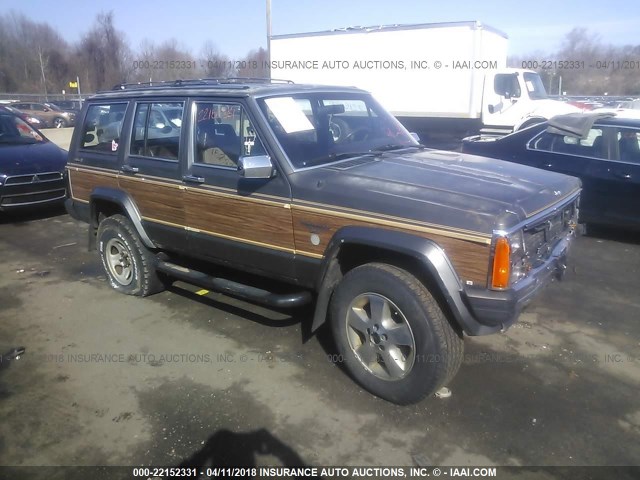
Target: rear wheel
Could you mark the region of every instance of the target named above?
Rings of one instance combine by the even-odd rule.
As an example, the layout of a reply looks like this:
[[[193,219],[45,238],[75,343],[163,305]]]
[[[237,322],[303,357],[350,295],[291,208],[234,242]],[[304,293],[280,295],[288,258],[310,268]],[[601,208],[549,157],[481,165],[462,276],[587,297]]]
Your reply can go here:
[[[356,268],[346,274],[334,293],[331,306],[331,325],[339,354],[350,374],[365,388],[377,396],[398,404],[408,404],[416,402],[433,393],[454,377],[461,363],[463,354],[463,342],[461,337],[448,322],[435,299],[419,280],[407,272],[391,265],[371,263]]]
[[[56,128],[65,128],[67,125],[67,123],[65,119],[60,117],[56,117],[53,122],[53,126]]]
[[[164,290],[164,285],[158,276],[155,269],[155,256],[142,243],[130,220],[122,215],[117,214],[103,219],[100,223],[97,236],[99,250],[104,270],[112,287],[116,290],[129,295],[146,296]]]

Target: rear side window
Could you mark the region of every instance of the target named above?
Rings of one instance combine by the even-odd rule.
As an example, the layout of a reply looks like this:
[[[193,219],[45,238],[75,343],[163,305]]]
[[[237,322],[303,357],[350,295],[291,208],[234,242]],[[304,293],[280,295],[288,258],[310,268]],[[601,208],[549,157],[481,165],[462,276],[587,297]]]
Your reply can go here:
[[[529,146],[532,149],[591,158],[606,159],[607,155],[606,145],[604,143],[603,130],[599,128],[592,128],[585,138],[578,138],[574,136],[564,136],[552,133],[544,132],[533,140]]]
[[[136,105],[133,132],[130,150],[129,154],[157,158],[165,160],[177,160],[179,156],[182,120],[184,108],[184,102],[172,102],[170,103],[140,103]]]
[[[618,145],[619,155],[619,160],[640,164],[640,147],[639,132],[634,129],[620,129],[616,137]]]
[[[82,129],[83,137],[81,140],[81,148],[95,151],[117,153],[120,143],[121,132],[127,105],[126,103],[116,103],[114,104],[96,104],[89,106]]]

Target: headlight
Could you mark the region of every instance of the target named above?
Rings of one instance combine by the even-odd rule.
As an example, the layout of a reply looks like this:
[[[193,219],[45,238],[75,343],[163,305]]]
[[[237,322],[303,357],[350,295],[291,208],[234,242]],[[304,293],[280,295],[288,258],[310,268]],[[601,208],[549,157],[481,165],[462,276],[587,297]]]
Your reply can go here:
[[[40,120],[34,117],[27,117],[26,119],[28,123],[33,124],[40,124],[41,122]]]
[[[493,257],[491,281],[491,288],[496,289],[504,289],[508,288],[527,274],[531,268],[531,266],[526,255],[522,231],[507,235],[500,235],[495,237],[493,251]]]

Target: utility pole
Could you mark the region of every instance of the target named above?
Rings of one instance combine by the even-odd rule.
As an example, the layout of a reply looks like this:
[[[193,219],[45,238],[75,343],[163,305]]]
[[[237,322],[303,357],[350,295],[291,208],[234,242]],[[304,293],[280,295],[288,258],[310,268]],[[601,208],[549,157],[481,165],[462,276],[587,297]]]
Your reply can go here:
[[[270,45],[271,45],[270,41],[271,37],[271,0],[266,0],[266,20],[267,26],[266,24],[267,30],[267,59],[269,67],[269,77],[271,77],[271,68],[270,70],[271,62],[271,50]]]

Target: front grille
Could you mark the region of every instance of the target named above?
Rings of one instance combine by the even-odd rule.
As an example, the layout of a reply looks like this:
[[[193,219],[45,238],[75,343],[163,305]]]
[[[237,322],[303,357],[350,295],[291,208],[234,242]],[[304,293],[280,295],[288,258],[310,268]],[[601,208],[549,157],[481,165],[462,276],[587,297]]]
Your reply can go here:
[[[572,202],[559,211],[542,219],[534,225],[527,227],[524,231],[525,254],[529,259],[534,268],[549,258],[554,246],[572,227],[577,218],[577,202]]]
[[[0,199],[0,207],[10,207],[27,206],[32,204],[36,204],[60,200],[64,199],[66,196],[66,189],[58,189],[40,192],[25,193],[17,195],[5,196]]]
[[[63,178],[63,174],[60,172],[48,172],[44,173],[21,175],[7,177],[4,183],[5,186],[14,185],[20,185],[60,180]]]

